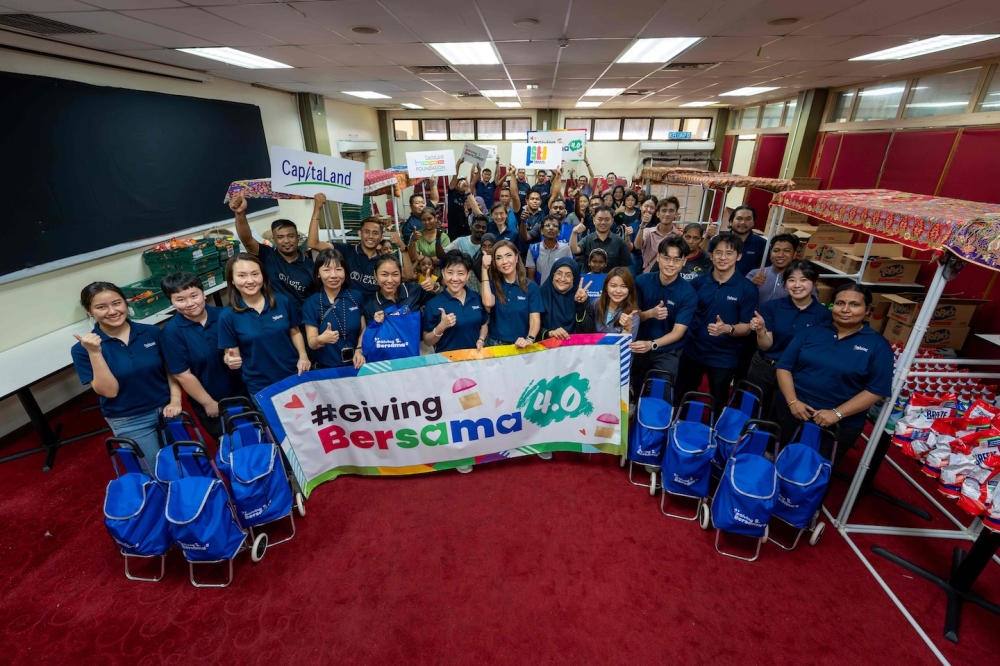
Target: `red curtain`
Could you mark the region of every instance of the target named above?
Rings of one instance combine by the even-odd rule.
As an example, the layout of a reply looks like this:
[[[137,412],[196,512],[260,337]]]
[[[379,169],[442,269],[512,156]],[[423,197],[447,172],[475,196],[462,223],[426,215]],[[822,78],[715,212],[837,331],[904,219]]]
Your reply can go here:
[[[879,183],[880,188],[930,195],[934,194],[954,143],[958,129],[939,131],[897,131],[892,139]]]
[[[891,136],[890,132],[846,134],[843,138],[833,171],[826,189],[866,189],[875,187]]]
[[[818,158],[813,177],[820,178],[819,189],[829,189],[829,181],[844,134],[826,134],[823,138],[822,148],[821,153]]]
[[[971,129],[964,129],[939,193],[940,196],[990,203],[1000,203],[1000,186],[997,182],[997,175],[1000,171],[1000,129]]]
[[[780,172],[788,137],[787,135],[761,135],[758,140],[757,156],[750,175],[757,177],[776,178],[780,177]],[[768,212],[769,204],[773,196],[771,192],[755,189],[749,189],[746,200],[748,205],[754,208],[758,227],[763,228]]]

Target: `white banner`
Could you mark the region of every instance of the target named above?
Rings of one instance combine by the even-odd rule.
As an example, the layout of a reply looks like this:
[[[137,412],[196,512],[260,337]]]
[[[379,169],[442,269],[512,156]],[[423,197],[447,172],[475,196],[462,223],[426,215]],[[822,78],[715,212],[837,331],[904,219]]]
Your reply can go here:
[[[485,146],[481,146],[466,142],[462,154],[462,159],[466,162],[482,167],[490,157],[489,156],[490,150]]]
[[[511,162],[516,168],[537,169],[551,169],[560,167],[562,163],[562,155],[558,146],[545,144],[511,143]]]
[[[627,437],[628,336],[576,335],[568,341],[546,341],[520,353],[511,346],[462,351],[364,365],[357,377],[342,377],[343,370],[318,371],[290,378],[261,392],[257,397],[280,441],[306,495],[318,484],[344,473],[375,475],[421,473],[555,450],[620,453]]]
[[[445,150],[414,152],[406,152],[408,174],[413,178],[426,177],[448,176],[456,174],[454,150],[449,149]]]
[[[585,158],[586,130],[551,130],[549,131],[528,131],[527,136],[528,143],[539,144],[558,145],[562,147],[562,161],[581,161]]]
[[[323,193],[331,201],[359,205],[363,203],[364,189],[364,164],[356,161],[302,151],[273,146],[270,149],[271,171],[271,187],[273,192],[311,196],[318,192]]]

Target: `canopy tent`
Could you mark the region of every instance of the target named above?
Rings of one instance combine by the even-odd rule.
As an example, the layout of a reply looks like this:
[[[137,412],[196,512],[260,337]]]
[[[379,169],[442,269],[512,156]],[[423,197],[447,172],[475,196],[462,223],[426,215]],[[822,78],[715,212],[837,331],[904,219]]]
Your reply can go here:
[[[873,548],[874,552],[935,583],[949,592],[944,635],[957,643],[958,637],[959,606],[968,600],[1000,615],[1000,608],[971,593],[972,585],[1000,548],[1000,533],[982,528],[982,519],[978,517],[967,527],[899,466],[886,456],[891,444],[886,428],[892,410],[908,378],[919,347],[947,283],[968,261],[1000,272],[1000,205],[988,204],[886,190],[781,191],[774,196],[771,205],[779,208],[778,218],[771,230],[772,236],[780,226],[785,208],[808,214],[823,222],[869,234],[869,250],[874,236],[912,248],[938,251],[936,271],[905,347],[896,362],[891,394],[887,396],[875,421],[870,438],[842,506],[833,523],[859,554],[848,533],[860,533],[974,540],[969,554],[956,554],[949,578],[940,577],[880,548]],[[883,460],[888,462],[958,528],[949,530],[854,524],[847,522],[861,491],[874,492],[872,485],[875,475]],[[876,571],[862,556],[868,567],[904,613],[909,614]],[[957,362],[969,366],[994,365],[997,361],[964,359]],[[998,378],[997,373],[975,373],[979,378]],[[949,376],[939,372],[921,372],[920,376]],[[933,645],[923,632],[914,624],[928,645]],[[943,362],[956,363],[955,359],[939,359]],[[935,364],[933,359],[922,359],[924,363]],[[905,504],[888,497],[900,507]]]

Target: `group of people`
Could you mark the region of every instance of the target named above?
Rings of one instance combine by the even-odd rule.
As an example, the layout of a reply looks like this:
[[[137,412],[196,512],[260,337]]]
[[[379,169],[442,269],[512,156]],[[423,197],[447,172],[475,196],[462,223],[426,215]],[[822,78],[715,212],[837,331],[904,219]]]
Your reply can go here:
[[[96,324],[72,349],[74,363],[82,382],[92,384],[114,435],[133,439],[148,456],[156,456],[159,419],[178,415],[183,391],[202,426],[215,437],[220,436],[219,402],[232,396],[255,394],[267,386],[314,368],[360,367],[366,362],[362,342],[364,330],[398,313],[421,312],[423,345],[438,352],[506,345],[524,348],[548,337],[563,339],[580,332],[631,334],[633,403],[639,396],[649,371],[667,372],[674,378],[676,399],[707,381],[717,415],[725,405],[734,380],[746,379],[762,389],[767,413],[781,424],[786,440],[802,420],[839,428],[844,443],[859,435],[867,408],[890,391],[893,356],[887,341],[864,323],[872,297],[863,286],[846,282],[836,290],[831,310],[816,300],[817,269],[811,262],[794,259],[798,241],[793,235],[777,235],[769,245],[753,232],[754,209],[737,207],[724,234],[696,223],[678,227],[679,202],[674,198],[641,197],[617,184],[600,195],[590,191],[593,174],[574,179],[574,200],[564,201],[559,170],[529,186],[522,170],[508,169],[508,180],[474,168],[471,180],[452,178],[448,194],[448,233],[441,229],[434,190],[410,197],[410,218],[387,238],[379,218],[363,220],[358,245],[320,241],[318,223],[326,197],[317,193],[303,251],[296,223],[285,219],[272,222],[272,246],[256,241],[246,218],[246,201],[238,194],[230,203],[244,250],[226,263],[227,307],[207,306],[199,277],[183,272],[164,276],[160,287],[178,312],[161,329],[129,320],[125,296],[113,283],[95,282],[82,289],[81,303]]]

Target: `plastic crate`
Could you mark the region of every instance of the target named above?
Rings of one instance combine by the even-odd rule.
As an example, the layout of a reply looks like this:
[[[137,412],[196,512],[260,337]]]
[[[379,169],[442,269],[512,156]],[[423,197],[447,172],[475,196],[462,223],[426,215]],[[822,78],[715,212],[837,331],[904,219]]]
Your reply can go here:
[[[220,269],[216,269],[199,275],[202,285],[204,291],[216,287],[224,282],[224,274]]]
[[[167,251],[147,250],[143,252],[142,256],[144,263],[149,266],[173,262],[174,259],[172,251]]]
[[[158,277],[151,277],[120,287],[126,299],[135,297],[147,291],[152,291],[156,294],[160,293],[160,281]]]
[[[128,308],[129,316],[135,319],[142,319],[169,308],[171,304],[169,299],[164,296],[154,295],[138,301],[128,301]]]
[[[189,246],[176,248],[171,251],[176,262],[189,263],[193,263],[201,260],[211,255],[215,255],[219,253],[219,249],[215,243],[215,239],[197,239],[194,244]]]
[[[216,239],[216,247],[217,247],[220,260],[220,265],[224,265],[228,259],[237,254],[241,251],[241,245],[238,240],[222,239]]]
[[[175,262],[175,271],[185,271],[193,273],[197,275],[219,268],[219,256],[217,253],[192,261],[179,261]]]
[[[158,278],[170,273],[176,272],[180,270],[179,265],[174,263],[160,263],[156,264],[146,264],[154,277]]]

